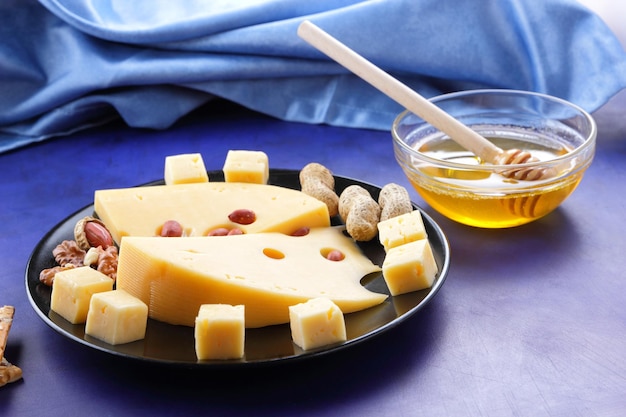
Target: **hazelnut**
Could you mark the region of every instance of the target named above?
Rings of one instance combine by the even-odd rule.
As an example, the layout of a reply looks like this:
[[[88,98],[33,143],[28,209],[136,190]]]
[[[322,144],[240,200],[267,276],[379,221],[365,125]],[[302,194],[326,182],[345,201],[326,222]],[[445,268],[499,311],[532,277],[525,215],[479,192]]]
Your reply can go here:
[[[87,216],[77,222],[74,229],[74,236],[77,243],[81,249],[88,250],[92,247],[96,247],[100,246],[104,249],[114,244],[112,236],[102,221],[93,217]]]

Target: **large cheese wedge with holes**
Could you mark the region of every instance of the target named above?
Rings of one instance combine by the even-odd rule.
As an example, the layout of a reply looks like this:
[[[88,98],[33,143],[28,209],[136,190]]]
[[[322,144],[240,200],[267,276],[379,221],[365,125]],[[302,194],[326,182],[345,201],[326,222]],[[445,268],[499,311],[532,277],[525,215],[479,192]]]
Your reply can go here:
[[[290,234],[303,227],[322,227],[330,225],[328,209],[324,203],[297,190],[272,185],[258,184],[215,182],[154,186],[101,190],[95,191],[94,206],[96,214],[106,225],[115,241],[119,244],[123,236],[159,236],[161,227],[167,220],[175,220],[182,225],[185,236],[202,236],[217,228],[240,228],[245,233],[276,232]],[[230,221],[228,215],[234,211],[242,209],[253,210],[257,220],[248,225],[237,224]]]
[[[166,238],[129,236],[122,239],[116,285],[148,304],[150,318],[173,324],[193,326],[198,310],[202,304],[220,304],[245,305],[245,327],[260,327],[289,322],[289,307],[317,297],[325,297],[333,301],[345,314],[381,304],[388,296],[372,292],[360,285],[360,280],[368,274],[382,270],[363,254],[353,240],[343,233],[343,227],[314,228],[305,236],[290,236],[279,233],[266,233],[211,237]],[[338,250],[344,255],[341,261],[328,260],[326,256],[331,250]]]

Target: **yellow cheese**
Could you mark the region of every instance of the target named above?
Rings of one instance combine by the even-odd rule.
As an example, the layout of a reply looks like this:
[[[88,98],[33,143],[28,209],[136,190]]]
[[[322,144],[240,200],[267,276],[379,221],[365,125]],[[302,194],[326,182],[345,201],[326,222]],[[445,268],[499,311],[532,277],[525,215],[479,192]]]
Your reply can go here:
[[[147,305],[137,298],[132,296],[126,292],[118,289],[94,294],[91,298],[85,329],[85,333],[112,345],[123,344],[143,339],[146,332],[148,313]]]
[[[383,276],[392,296],[394,296],[431,287],[438,271],[431,247],[427,239],[423,239],[392,248],[387,252],[382,266]]]
[[[382,303],[387,296],[371,292],[359,283],[363,276],[381,269],[363,255],[353,240],[343,234],[342,227],[313,228],[308,235],[296,237],[277,233],[246,234],[233,236],[170,238],[127,237],[123,239],[118,263],[117,286],[129,292],[148,304],[150,317],[173,324],[192,326],[200,306],[204,304],[220,304],[245,305],[246,327],[258,327],[289,322],[288,307],[318,297],[327,297],[337,304],[345,314]],[[332,261],[323,256],[330,249],[337,249],[345,255],[342,261]]]
[[[92,295],[99,292],[108,291],[113,288],[113,280],[106,275],[88,266],[84,266],[59,272],[55,275],[51,296],[51,309],[73,324],[84,323],[86,320]]]
[[[242,182],[249,183],[266,184],[269,178],[269,161],[267,155],[261,151],[237,150],[230,150],[227,155],[223,168],[224,177],[226,182]]]
[[[182,226],[186,236],[202,236],[219,227],[243,229],[244,233],[277,232],[289,234],[303,227],[319,227],[328,226],[330,222],[327,206],[318,200],[299,191],[270,185],[217,182],[186,184],[172,186],[156,186],[103,190],[96,191],[94,200],[95,210],[98,216],[105,224],[118,244],[123,236],[153,236],[158,235],[163,224],[169,220],[177,220]],[[230,221],[228,215],[238,209],[250,209],[256,214],[256,221],[248,225],[237,224]]]
[[[290,325],[293,342],[305,350],[312,349],[340,342],[346,341],[346,328],[343,314],[339,307],[330,300],[326,298],[314,298],[302,303],[289,307],[290,319]]]
[[[386,252],[391,248],[415,241],[428,238],[427,236],[421,214],[419,210],[414,210],[410,212],[382,221],[378,223],[379,239]]]
[[[193,153],[191,154],[186,154],[167,156],[165,160],[164,176],[165,184],[170,185],[193,183],[203,183],[209,181],[207,172],[201,154],[197,153]]]
[[[195,339],[195,348],[196,354],[199,360],[217,359],[235,359],[243,357],[244,353],[245,339],[245,320],[244,315],[245,307],[242,305],[235,306],[223,304],[206,304],[201,306],[195,321],[194,335]]]

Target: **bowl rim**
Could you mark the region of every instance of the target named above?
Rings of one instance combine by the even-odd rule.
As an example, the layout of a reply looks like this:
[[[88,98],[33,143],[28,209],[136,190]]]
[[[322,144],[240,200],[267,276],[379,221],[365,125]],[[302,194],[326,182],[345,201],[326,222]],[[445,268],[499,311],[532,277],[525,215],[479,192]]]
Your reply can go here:
[[[433,103],[466,96],[483,95],[487,94],[535,97],[566,106],[580,113],[589,123],[590,131],[584,140],[582,144],[563,155],[548,160],[518,164],[500,165],[496,164],[474,165],[447,161],[426,155],[414,149],[397,135],[397,127],[402,119],[409,115],[413,115],[422,121],[423,119],[409,110],[405,110],[396,116],[392,124],[391,132],[393,141],[412,156],[437,165],[444,165],[449,168],[470,169],[490,172],[495,171],[510,170],[519,168],[546,167],[557,166],[575,157],[590,148],[595,146],[597,135],[597,124],[592,115],[581,107],[569,101],[548,94],[524,90],[508,89],[473,89],[441,94],[428,99]],[[593,157],[593,152],[590,159]]]

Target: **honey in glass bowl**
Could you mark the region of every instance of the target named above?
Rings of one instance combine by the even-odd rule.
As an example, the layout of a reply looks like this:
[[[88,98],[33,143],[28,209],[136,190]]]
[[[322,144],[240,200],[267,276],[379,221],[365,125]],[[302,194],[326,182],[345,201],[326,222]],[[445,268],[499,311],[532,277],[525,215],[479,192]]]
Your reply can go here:
[[[554,168],[556,174],[544,179],[533,181],[518,181],[502,175],[503,169],[516,166],[496,166],[483,162],[471,153],[463,149],[448,137],[411,113],[405,112],[397,118],[392,129],[396,158],[413,186],[427,204],[448,218],[467,225],[486,228],[506,228],[524,224],[542,217],[556,209],[577,187],[593,157],[595,140],[595,124],[588,114],[569,103],[547,96],[508,90],[479,90],[441,96],[432,100],[437,104],[503,149],[519,149],[528,151],[539,160],[534,166]]]

